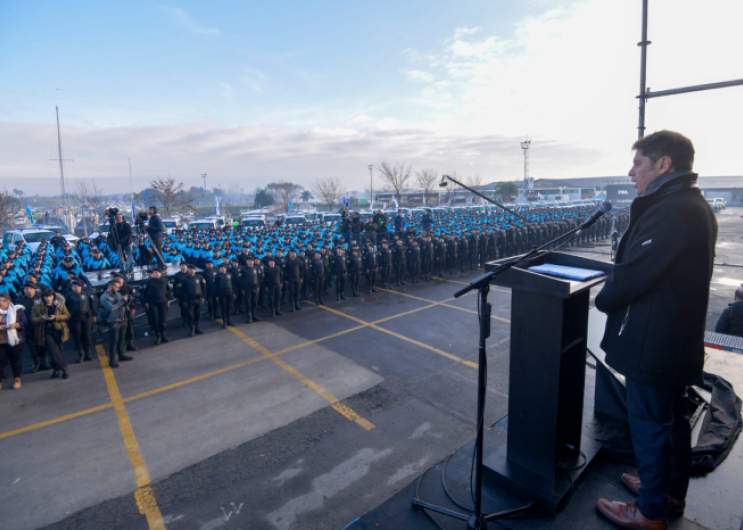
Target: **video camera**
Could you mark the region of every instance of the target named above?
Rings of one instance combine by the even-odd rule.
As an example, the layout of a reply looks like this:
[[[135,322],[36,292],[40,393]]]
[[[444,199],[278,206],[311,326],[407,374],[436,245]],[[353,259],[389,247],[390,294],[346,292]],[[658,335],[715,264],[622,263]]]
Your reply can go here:
[[[113,220],[119,213],[119,209],[115,207],[108,207],[105,211],[105,215],[109,220]]]

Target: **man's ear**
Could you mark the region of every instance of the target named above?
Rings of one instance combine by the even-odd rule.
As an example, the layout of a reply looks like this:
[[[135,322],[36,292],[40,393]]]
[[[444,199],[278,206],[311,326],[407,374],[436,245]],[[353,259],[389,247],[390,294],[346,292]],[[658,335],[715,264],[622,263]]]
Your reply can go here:
[[[657,162],[658,166],[658,174],[660,175],[668,173],[674,170],[673,166],[673,162],[670,156],[665,155],[661,157]]]

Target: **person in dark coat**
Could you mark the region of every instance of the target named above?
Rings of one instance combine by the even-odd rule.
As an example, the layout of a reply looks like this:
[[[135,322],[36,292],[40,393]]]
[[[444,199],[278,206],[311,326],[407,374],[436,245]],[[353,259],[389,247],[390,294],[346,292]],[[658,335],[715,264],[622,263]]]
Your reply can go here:
[[[282,282],[281,273],[281,269],[276,266],[275,260],[272,256],[268,261],[268,265],[265,270],[264,275],[264,280],[271,311],[271,317],[284,315],[283,314],[280,309],[280,294]]]
[[[343,253],[343,248],[339,246],[340,247],[336,247],[336,254],[331,257],[330,262],[330,271],[335,280],[337,301],[348,299],[344,294],[347,275],[347,268],[346,259]]]
[[[256,315],[257,305],[258,291],[261,279],[258,271],[255,265],[256,260],[253,255],[249,255],[245,260],[246,264],[242,269],[241,276],[241,288],[243,292],[243,297],[245,301],[246,313],[246,323],[259,322],[262,320]]]
[[[92,337],[92,325],[95,320],[98,311],[97,304],[97,300],[92,293],[83,290],[83,286],[82,282],[76,280],[72,282],[72,289],[65,297],[65,305],[66,305],[71,317],[68,322],[78,356],[78,363],[85,361],[92,361],[91,351]]]
[[[170,306],[171,290],[170,286],[166,277],[164,277],[158,269],[153,269],[148,272],[148,279],[145,283],[141,295],[141,300],[147,312],[151,329],[156,338],[155,345],[170,341],[165,334],[166,326],[166,319],[167,311]]]
[[[162,256],[163,244],[163,240],[166,233],[166,229],[161,218],[157,213],[157,207],[149,207],[149,221],[147,229],[153,248],[156,260],[161,271],[166,270],[166,266]]]
[[[227,269],[229,268],[223,263],[218,266],[218,272],[215,278],[214,288],[215,288],[216,301],[219,305],[221,309],[223,322],[221,327],[224,329],[228,326],[234,326],[231,320],[233,305],[235,298],[234,290],[233,286],[234,282],[234,277]]]
[[[599,499],[596,509],[621,527],[666,529],[669,511],[676,514],[684,511],[691,463],[691,437],[686,390],[689,385],[702,384],[705,324],[717,231],[715,215],[696,184],[697,175],[692,172],[694,149],[689,139],[675,132],[660,131],[637,141],[632,147],[636,152],[630,174],[639,195],[631,205],[630,225],[619,245],[613,270],[595,301],[597,309],[607,314],[606,330],[601,345],[609,365],[626,377],[627,407],[633,446],[638,464],[638,475],[624,474],[621,479],[631,492],[640,493],[635,504]]]
[[[299,303],[299,294],[302,278],[304,274],[302,263],[297,257],[295,249],[290,249],[288,258],[284,263],[283,267],[284,275],[285,288],[289,296],[290,313],[296,310],[303,310]]]
[[[715,327],[715,332],[743,337],[743,288],[736,289],[734,302],[724,309]]]
[[[378,252],[378,261],[380,272],[380,278],[383,288],[388,289],[392,289],[389,283],[392,260],[392,253],[387,239],[383,239],[381,243],[381,247]]]
[[[325,266],[322,254],[321,252],[316,250],[310,257],[310,272],[313,284],[313,291],[316,305],[324,305],[322,298],[324,291]]]
[[[376,278],[377,260],[373,244],[369,243],[363,256],[362,260],[363,268],[367,283],[367,286],[370,294],[378,291],[375,287]]]
[[[186,306],[188,314],[189,336],[194,336],[194,334],[204,334],[200,328],[201,310],[205,300],[206,288],[206,283],[203,277],[195,272],[195,265],[188,265],[188,273],[181,286],[182,291],[181,294],[186,301]],[[222,315],[223,320],[226,315]]]
[[[347,259],[348,279],[354,297],[359,297],[361,296],[358,290],[361,267],[361,259],[359,255],[359,251],[357,247],[351,249],[351,255]]]
[[[398,239],[393,251],[393,262],[396,275],[397,286],[406,285],[403,277],[404,275],[406,262],[407,252],[402,240]]]

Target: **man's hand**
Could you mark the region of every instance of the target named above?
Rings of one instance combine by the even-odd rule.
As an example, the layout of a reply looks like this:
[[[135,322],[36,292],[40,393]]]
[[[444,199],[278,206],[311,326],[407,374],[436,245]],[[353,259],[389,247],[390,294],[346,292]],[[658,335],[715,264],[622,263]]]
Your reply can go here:
[[[145,303],[144,306],[146,310],[149,310],[149,304],[147,303]]]

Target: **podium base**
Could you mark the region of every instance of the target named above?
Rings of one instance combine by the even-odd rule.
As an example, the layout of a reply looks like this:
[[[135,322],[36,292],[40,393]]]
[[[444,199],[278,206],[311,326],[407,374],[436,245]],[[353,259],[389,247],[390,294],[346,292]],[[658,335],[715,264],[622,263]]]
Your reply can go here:
[[[577,487],[590,469],[597,455],[603,447],[602,443],[582,435],[581,440],[581,450],[586,460],[585,465],[576,470],[564,470],[556,469],[555,480],[550,480],[535,473],[507,459],[507,445],[502,446],[488,456],[483,463],[483,471],[485,479],[522,497],[534,500],[544,512],[550,515],[554,515],[563,509],[569,500],[573,490]],[[583,456],[577,456],[566,467],[576,467],[582,463]]]

